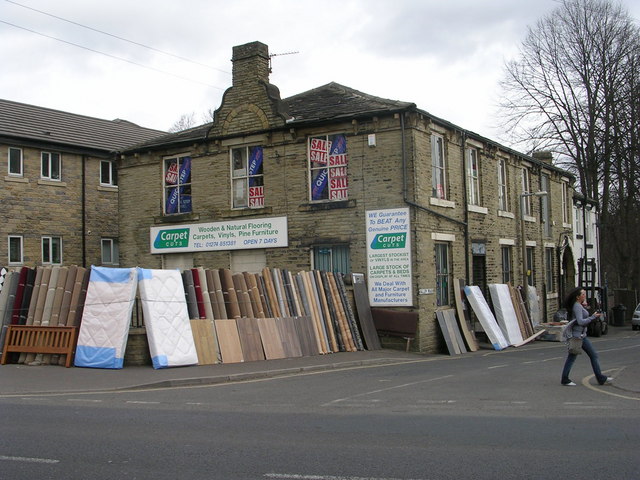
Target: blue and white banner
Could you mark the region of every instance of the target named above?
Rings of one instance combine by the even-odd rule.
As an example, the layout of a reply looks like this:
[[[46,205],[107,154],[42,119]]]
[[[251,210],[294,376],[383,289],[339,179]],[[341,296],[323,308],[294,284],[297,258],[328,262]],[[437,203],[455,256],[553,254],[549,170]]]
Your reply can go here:
[[[184,185],[190,177],[191,171],[191,157],[183,157],[178,176],[178,186],[171,188],[166,200],[166,208],[165,210],[167,214],[172,214],[177,212],[179,198],[181,208],[180,213],[189,212],[191,211],[191,199],[189,195],[187,199],[181,199],[184,189]]]

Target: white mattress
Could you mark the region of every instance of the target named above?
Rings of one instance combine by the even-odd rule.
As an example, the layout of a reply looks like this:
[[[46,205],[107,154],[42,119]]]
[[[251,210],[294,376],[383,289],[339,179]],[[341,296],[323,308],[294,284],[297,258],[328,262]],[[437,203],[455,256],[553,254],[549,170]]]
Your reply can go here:
[[[538,296],[536,288],[532,286],[527,286],[527,300],[529,307],[530,315],[530,319],[533,325],[536,326],[540,324],[542,320],[541,315],[540,304],[540,300]]]
[[[464,290],[467,298],[490,341],[495,350],[502,350],[510,345],[503,334],[479,287],[475,286],[465,286]]]
[[[77,343],[74,365],[80,367],[107,368],[118,369],[123,367],[125,350],[130,324],[131,316],[137,288],[137,270],[133,268],[113,268],[92,266],[91,269]]]
[[[520,328],[509,290],[509,286],[505,284],[490,284],[489,289],[495,313],[496,320],[508,342],[511,344],[517,344],[523,341],[523,337]]]
[[[154,369],[198,364],[198,360],[189,317],[182,278],[179,270],[154,270],[138,268],[138,272],[140,295],[149,345]]]

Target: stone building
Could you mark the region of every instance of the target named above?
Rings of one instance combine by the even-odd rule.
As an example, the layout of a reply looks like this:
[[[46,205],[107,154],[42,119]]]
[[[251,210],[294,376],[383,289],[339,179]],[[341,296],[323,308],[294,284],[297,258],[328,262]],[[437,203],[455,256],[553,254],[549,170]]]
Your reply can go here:
[[[0,264],[10,267],[49,265],[118,265],[118,222],[117,224],[118,189],[115,152],[129,145],[156,137],[164,132],[143,128],[123,120],[103,120],[0,99],[0,167],[4,172],[0,198],[3,208],[3,219],[0,230]]]
[[[567,280],[567,265],[575,264],[571,248],[573,177],[547,160],[524,155],[421,110],[413,103],[379,98],[333,82],[282,100],[276,86],[269,83],[270,64],[267,45],[257,42],[233,47],[233,85],[226,91],[212,123],[145,142],[123,151],[119,161],[120,252],[122,264],[158,268],[229,268],[236,272],[258,272],[265,267],[299,270],[322,269],[367,275],[371,305],[419,312],[419,332],[414,348],[427,353],[440,349],[435,310],[454,307],[454,279],[480,286],[485,292],[489,283],[521,284],[525,275],[540,297],[541,316],[552,317]]]

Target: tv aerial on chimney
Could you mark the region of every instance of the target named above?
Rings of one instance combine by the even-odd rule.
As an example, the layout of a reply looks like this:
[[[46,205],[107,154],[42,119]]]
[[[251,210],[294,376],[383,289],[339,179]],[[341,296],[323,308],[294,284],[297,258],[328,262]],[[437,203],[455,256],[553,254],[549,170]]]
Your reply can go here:
[[[290,51],[292,52],[275,53],[269,54],[269,73],[272,73],[272,66],[271,59],[276,56],[281,56],[298,54],[300,52],[298,51]]]

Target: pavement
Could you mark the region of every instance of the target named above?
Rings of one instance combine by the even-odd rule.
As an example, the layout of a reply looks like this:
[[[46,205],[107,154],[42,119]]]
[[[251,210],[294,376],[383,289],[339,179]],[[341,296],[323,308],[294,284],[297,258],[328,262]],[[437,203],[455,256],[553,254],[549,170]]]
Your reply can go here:
[[[138,389],[147,389],[216,384],[330,370],[334,369],[381,365],[430,360],[439,361],[451,358],[447,355],[413,353],[389,349],[368,351],[344,352],[313,356],[249,362],[154,369],[150,366],[126,366],[121,369],[102,369],[55,366],[51,365],[30,366],[19,364],[0,365],[0,397],[45,394],[63,394],[81,392],[99,392]],[[615,377],[612,387],[622,392],[640,393],[640,369],[627,367],[607,370],[605,356],[600,354],[605,373]],[[620,327],[611,326],[607,335],[593,339],[596,349],[600,351],[599,342],[612,338],[628,338],[640,342],[640,332],[633,332],[630,326]],[[489,345],[480,344],[480,350],[463,355],[507,354],[516,350],[511,347],[496,353]],[[517,349],[553,348],[559,346],[557,342],[534,341]]]

